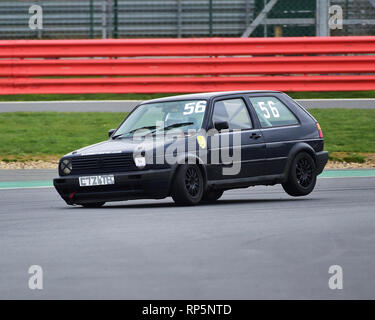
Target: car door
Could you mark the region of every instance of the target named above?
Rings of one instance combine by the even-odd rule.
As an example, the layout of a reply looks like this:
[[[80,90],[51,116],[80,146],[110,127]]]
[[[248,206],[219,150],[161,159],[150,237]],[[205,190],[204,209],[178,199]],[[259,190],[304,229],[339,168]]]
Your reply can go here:
[[[224,121],[228,123],[229,129],[208,136],[207,142],[208,152],[208,160],[211,161],[207,171],[208,171],[208,180],[251,178],[263,175],[264,166],[266,153],[264,139],[259,128],[255,127],[252,117],[249,112],[249,108],[243,97],[239,96],[225,99],[217,99],[213,101],[210,127],[214,128],[215,122],[222,122]],[[227,158],[228,153],[232,158],[232,163],[228,163]],[[212,161],[216,156],[216,161]]]
[[[296,115],[291,111],[286,102],[276,95],[257,94],[248,96],[250,102],[255,111],[260,123],[261,129],[261,133],[264,138],[266,145],[266,152],[267,158],[265,168],[265,175],[278,175],[282,174],[287,163],[289,153],[291,149],[301,136],[301,127],[300,122]]]

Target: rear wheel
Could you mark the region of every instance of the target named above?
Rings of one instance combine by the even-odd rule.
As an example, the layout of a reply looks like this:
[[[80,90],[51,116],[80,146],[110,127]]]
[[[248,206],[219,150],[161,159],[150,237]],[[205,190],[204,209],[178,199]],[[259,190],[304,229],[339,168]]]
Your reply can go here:
[[[222,190],[209,189],[204,192],[202,199],[203,202],[214,202],[216,201],[223,195],[224,191]]]
[[[190,165],[186,164],[180,166],[177,170],[177,172],[174,178],[172,193],[172,197],[175,203],[179,205],[196,205],[201,201],[203,194],[204,180],[201,171],[197,165]]]
[[[313,159],[307,152],[302,152],[297,154],[292,163],[290,168],[287,182],[282,184],[283,188],[289,195],[294,196],[303,196],[307,195],[312,192],[315,186],[317,177],[316,172],[316,167],[315,163]]]
[[[106,203],[104,202],[97,202],[95,203],[89,203],[81,204],[82,207],[87,208],[97,208],[101,207]]]

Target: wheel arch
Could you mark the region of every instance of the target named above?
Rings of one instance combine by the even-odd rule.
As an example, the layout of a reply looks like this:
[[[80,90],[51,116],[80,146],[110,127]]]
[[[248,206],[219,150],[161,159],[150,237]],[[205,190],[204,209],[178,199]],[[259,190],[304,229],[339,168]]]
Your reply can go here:
[[[308,144],[304,142],[300,142],[293,146],[288,155],[288,160],[283,173],[283,180],[285,181],[287,180],[291,165],[296,155],[301,152],[305,152],[309,154],[313,159],[316,165],[317,162],[315,150]]]
[[[204,162],[201,158],[194,154],[185,154],[187,155],[182,155],[177,159],[176,163],[172,169],[171,177],[169,183],[168,194],[171,194],[173,182],[179,167],[184,164],[196,164],[201,171],[203,177],[204,189],[205,191],[207,187],[207,173],[206,166]]]

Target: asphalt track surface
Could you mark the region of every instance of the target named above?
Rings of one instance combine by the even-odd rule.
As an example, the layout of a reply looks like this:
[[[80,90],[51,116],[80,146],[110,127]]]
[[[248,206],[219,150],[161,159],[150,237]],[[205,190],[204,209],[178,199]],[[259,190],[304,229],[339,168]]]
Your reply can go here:
[[[87,209],[66,206],[53,188],[0,190],[0,299],[22,298],[39,299],[97,299],[101,298],[148,299],[330,299],[375,299],[375,177],[347,178],[319,178],[316,191],[304,198],[293,198],[284,193],[280,186],[259,187],[226,192],[221,200],[214,204],[195,207],[176,207],[170,199],[156,201],[148,200],[112,203],[100,209]],[[44,290],[28,290],[28,268],[32,265],[41,265],[44,273]],[[343,290],[331,290],[328,286],[329,275],[328,270],[331,265],[340,265],[343,269]]]
[[[0,102],[0,113],[9,112],[42,112],[46,111],[61,112],[129,112],[141,101],[127,100],[106,100],[102,101],[59,101],[37,102]],[[307,99],[305,100],[297,100],[300,104],[308,109],[311,108],[350,108],[371,109],[375,109],[375,99]]]

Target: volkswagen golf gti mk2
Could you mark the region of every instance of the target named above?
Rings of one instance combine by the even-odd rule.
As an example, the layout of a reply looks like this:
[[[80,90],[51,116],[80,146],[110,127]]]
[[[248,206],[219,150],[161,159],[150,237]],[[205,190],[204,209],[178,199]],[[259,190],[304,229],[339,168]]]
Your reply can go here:
[[[194,205],[204,201],[214,201],[220,198],[226,190],[253,186],[282,184],[285,191],[292,196],[305,196],[312,192],[315,186],[317,177],[322,171],[328,160],[328,152],[323,151],[324,146],[323,133],[317,121],[302,107],[287,95],[281,92],[271,91],[240,91],[234,92],[199,93],[156,99],[141,103],[132,111],[116,130],[109,130],[109,140],[74,151],[62,157],[59,163],[59,178],[54,179],[54,186],[67,204],[88,207],[101,207],[105,202],[138,199],[160,199],[171,196],[177,204]]]

